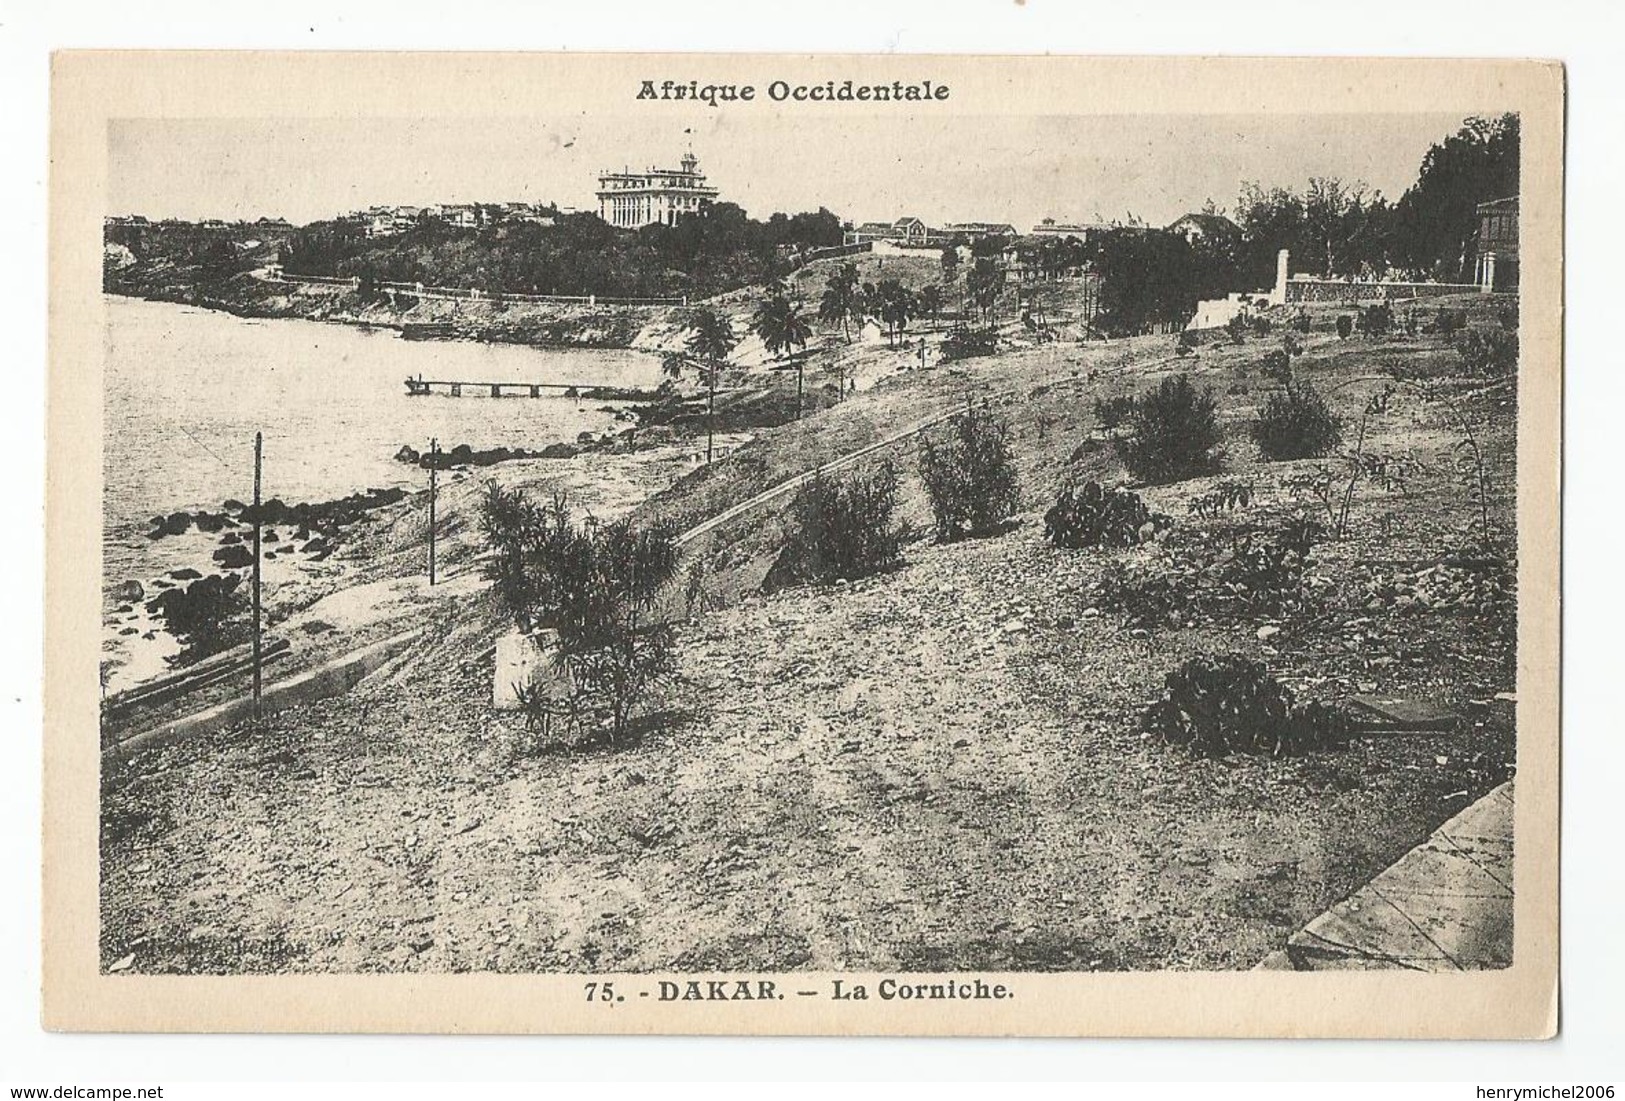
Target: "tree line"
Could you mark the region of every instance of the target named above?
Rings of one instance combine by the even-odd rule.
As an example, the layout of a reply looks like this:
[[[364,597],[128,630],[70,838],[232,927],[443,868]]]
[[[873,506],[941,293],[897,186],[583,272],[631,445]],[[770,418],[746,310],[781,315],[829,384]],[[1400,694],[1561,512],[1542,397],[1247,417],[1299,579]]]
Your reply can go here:
[[[797,251],[841,243],[841,220],[828,210],[790,215],[777,213],[765,221],[751,219],[736,204],[718,203],[674,225],[651,224],[632,231],[615,229],[593,213],[564,214],[551,226],[524,222],[473,229],[425,220],[392,237],[367,239],[356,224],[342,220],[314,223],[295,232],[284,252],[284,269],[290,273],[349,276],[372,280],[475,288],[492,293],[622,296],[707,296],[746,285],[771,281],[786,270]]]

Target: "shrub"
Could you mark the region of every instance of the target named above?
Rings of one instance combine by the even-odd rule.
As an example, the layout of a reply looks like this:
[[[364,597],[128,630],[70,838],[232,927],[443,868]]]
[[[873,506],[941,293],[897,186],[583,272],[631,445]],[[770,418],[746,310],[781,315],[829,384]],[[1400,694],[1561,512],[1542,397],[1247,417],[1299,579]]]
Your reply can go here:
[[[1289,382],[1292,377],[1292,367],[1289,353],[1285,349],[1272,351],[1267,354],[1259,366],[1260,374],[1269,379],[1282,384]]]
[[[1286,386],[1271,393],[1252,426],[1252,435],[1265,459],[1273,461],[1318,457],[1330,452],[1341,441],[1341,420],[1312,386],[1305,382]]]
[[[1019,483],[1008,441],[1008,427],[990,413],[972,410],[955,417],[951,423],[952,435],[944,442],[933,442],[929,436],[922,437],[919,470],[931,503],[938,541],[949,542],[967,535],[979,535],[995,531],[1019,506]]]
[[[1184,374],[1164,379],[1160,386],[1148,390],[1135,401],[1128,420],[1131,435],[1116,442],[1122,458],[1131,473],[1145,481],[1172,481],[1212,471],[1217,465],[1214,453],[1220,438],[1217,422],[1217,401],[1210,388],[1197,389]]]
[[[992,328],[971,328],[959,323],[954,327],[943,341],[940,350],[940,361],[946,362],[990,355],[998,349],[997,331]]]
[[[1230,339],[1236,343],[1244,343],[1249,328],[1248,319],[1245,313],[1237,313],[1226,323],[1225,328]]]
[[[1308,334],[1311,330],[1311,320],[1310,316],[1306,310],[1300,308],[1299,312],[1293,317],[1290,323],[1292,329],[1297,332]]]
[[[1141,541],[1145,527],[1151,523],[1151,514],[1139,495],[1125,490],[1105,489],[1098,482],[1088,481],[1078,488],[1063,489],[1054,505],[1045,513],[1045,537],[1058,547],[1079,548],[1100,546],[1119,547],[1131,546]]]
[[[1518,366],[1519,342],[1516,332],[1467,330],[1462,337],[1457,350],[1467,368],[1476,374],[1514,372]]]
[[[1168,744],[1182,746],[1194,755],[1218,757],[1237,752],[1283,756],[1345,744],[1353,726],[1346,713],[1318,702],[1296,705],[1292,692],[1278,683],[1262,664],[1238,653],[1192,658],[1166,676],[1164,696],[1142,712],[1141,729]]]
[[[1424,327],[1423,332],[1433,334],[1450,335],[1467,327],[1467,318],[1466,311],[1462,309],[1453,310],[1443,307],[1439,307],[1436,312],[1434,320]]]
[[[1338,336],[1340,340],[1347,340],[1353,332],[1353,318],[1348,315],[1339,315],[1336,320],[1336,328]]]
[[[790,570],[797,579],[814,583],[865,577],[893,566],[898,560],[902,536],[892,523],[897,487],[895,472],[887,463],[870,476],[854,476],[844,484],[819,474],[801,488],[791,506],[790,533],[786,553]]]
[[[1392,329],[1394,317],[1392,307],[1385,303],[1378,303],[1365,308],[1359,315],[1359,327],[1368,338],[1377,339],[1387,335]]]
[[[1210,518],[1249,507],[1254,499],[1254,488],[1250,484],[1226,480],[1217,484],[1207,493],[1192,498],[1188,506],[1189,512],[1200,517]]]
[[[1113,430],[1121,426],[1133,412],[1136,398],[1126,395],[1120,395],[1094,400],[1094,411],[1102,428]]]
[[[575,723],[589,716],[606,718],[612,742],[623,738],[633,709],[653,683],[671,670],[672,635],[667,625],[642,622],[664,585],[676,574],[676,544],[665,529],[636,529],[627,523],[573,525],[564,497],[556,495],[550,507],[538,508],[516,491],[505,491],[492,484],[481,507],[481,520],[488,544],[496,553],[491,569],[499,597],[522,629],[550,628],[557,633],[557,659],[570,686],[569,713]],[[532,725],[537,700],[524,701],[528,725]]]

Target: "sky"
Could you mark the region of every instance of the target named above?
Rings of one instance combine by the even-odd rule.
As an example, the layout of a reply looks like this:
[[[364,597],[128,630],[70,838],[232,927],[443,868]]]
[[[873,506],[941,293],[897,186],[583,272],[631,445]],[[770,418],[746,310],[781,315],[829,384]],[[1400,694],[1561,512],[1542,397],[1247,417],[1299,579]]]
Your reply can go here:
[[[593,211],[599,170],[673,165],[691,147],[712,185],[754,217],[828,207],[847,220],[889,220],[912,214],[932,224],[960,221],[1009,222],[1024,230],[1044,217],[1065,221],[1138,218],[1160,226],[1212,200],[1231,209],[1243,180],[1302,189],[1310,177],[1326,175],[1363,183],[1395,200],[1414,180],[1426,148],[1461,126],[1460,115],[1071,115],[1004,117],[888,115],[783,119],[721,112],[688,120],[576,115],[533,119],[131,119],[109,124],[108,213],[193,219],[283,217],[298,224],[377,204],[532,201]]]

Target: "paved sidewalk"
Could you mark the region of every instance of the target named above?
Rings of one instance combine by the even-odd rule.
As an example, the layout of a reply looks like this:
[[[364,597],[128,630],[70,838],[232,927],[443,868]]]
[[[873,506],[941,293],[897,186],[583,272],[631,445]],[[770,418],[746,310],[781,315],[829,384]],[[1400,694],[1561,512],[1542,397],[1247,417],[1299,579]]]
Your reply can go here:
[[[1257,966],[1261,970],[1403,969],[1445,971],[1503,968],[1511,964],[1513,932],[1513,787],[1509,780],[1457,814],[1422,843],[1345,900],[1323,913]]]

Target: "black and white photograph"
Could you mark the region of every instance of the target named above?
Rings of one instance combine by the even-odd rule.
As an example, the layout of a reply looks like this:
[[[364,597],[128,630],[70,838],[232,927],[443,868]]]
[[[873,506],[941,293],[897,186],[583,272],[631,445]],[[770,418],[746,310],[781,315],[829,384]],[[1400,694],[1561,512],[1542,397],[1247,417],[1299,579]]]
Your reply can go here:
[[[767,1001],[838,1017],[844,1005],[1021,1002],[1024,977],[1161,972],[1495,973],[1548,959],[1555,942],[1519,932],[1521,770],[1555,770],[1555,707],[1530,710],[1529,678],[1555,679],[1555,644],[1526,628],[1531,606],[1554,618],[1555,541],[1527,563],[1530,508],[1554,509],[1556,344],[1528,338],[1532,301],[1556,302],[1553,208],[1529,209],[1526,91],[1363,107],[1093,110],[1084,98],[1001,109],[972,63],[756,64],[619,57],[604,70],[619,106],[404,112],[119,115],[105,122],[99,282],[78,340],[100,358],[99,599],[95,861],[98,978],[425,975],[573,976],[571,1014]]]

